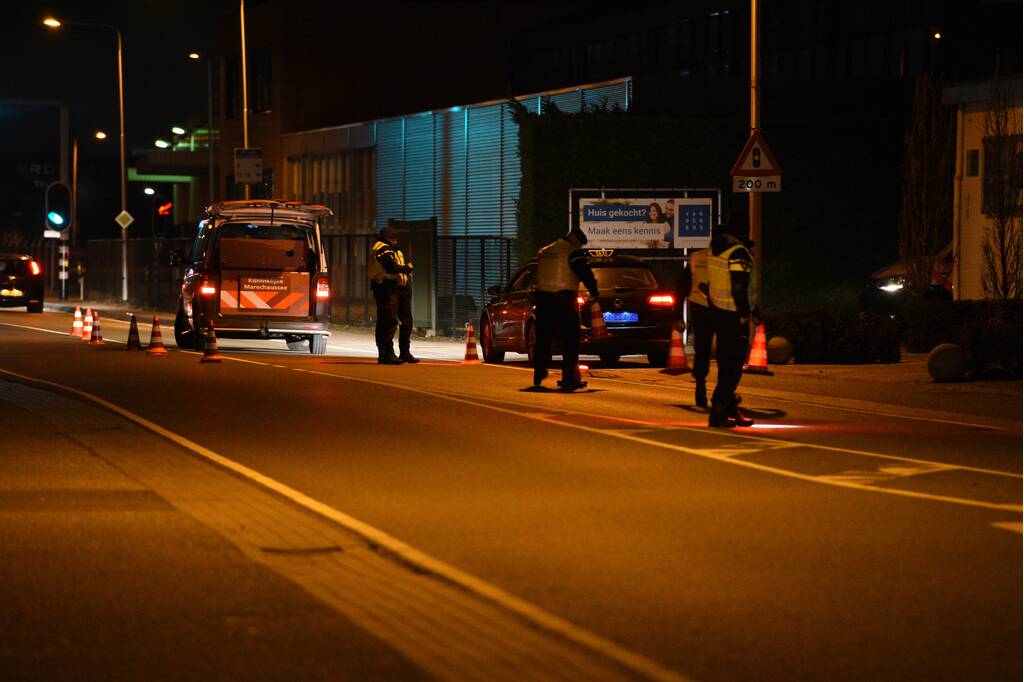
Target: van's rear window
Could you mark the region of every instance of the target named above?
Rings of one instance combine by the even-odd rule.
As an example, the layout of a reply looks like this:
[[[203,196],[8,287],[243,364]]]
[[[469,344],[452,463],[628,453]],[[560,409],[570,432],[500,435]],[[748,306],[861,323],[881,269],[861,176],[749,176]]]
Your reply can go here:
[[[221,268],[293,271],[309,271],[314,245],[312,230],[301,226],[284,224],[264,225],[245,223],[228,223],[218,229],[218,243],[219,263]]]

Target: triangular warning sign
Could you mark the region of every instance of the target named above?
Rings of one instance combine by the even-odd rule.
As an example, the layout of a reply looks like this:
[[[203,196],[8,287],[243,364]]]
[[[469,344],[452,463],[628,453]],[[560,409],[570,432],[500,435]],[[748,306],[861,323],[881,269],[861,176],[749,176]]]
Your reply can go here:
[[[772,153],[759,130],[755,129],[751,134],[739,157],[730,172],[730,176],[759,176],[782,175],[782,168]]]

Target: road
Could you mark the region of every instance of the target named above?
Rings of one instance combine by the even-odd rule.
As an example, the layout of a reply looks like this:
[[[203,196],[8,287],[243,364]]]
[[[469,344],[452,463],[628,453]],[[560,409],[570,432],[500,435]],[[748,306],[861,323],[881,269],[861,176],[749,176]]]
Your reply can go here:
[[[146,580],[132,574],[132,619],[163,618],[208,677],[329,678],[342,671],[353,678],[810,680],[1021,679],[1021,432],[1018,420],[918,409],[885,409],[829,395],[752,389],[743,397],[759,428],[733,432],[706,429],[706,415],[692,407],[692,383],[633,363],[592,371],[588,392],[531,392],[526,364],[462,365],[441,345],[413,344],[425,361],[416,366],[380,367],[372,361],[372,341],[332,343],[327,356],[287,353],[282,344],[221,341],[224,364],[201,364],[190,351],[155,357],[124,351],[127,324],[104,321],[105,346],[93,347],[68,337],[69,315],[0,312],[0,398],[4,432],[50,464],[5,459],[0,512],[6,571],[0,606],[26,613],[24,590],[46,601],[34,619],[5,622],[24,644],[0,649],[8,674],[78,660],[58,643],[78,626],[59,596],[74,590],[95,609],[93,623],[117,618],[119,611],[103,607],[110,562],[139,563]],[[114,629],[88,656],[94,668],[147,678],[190,668],[171,657],[106,649],[115,640],[144,653],[158,646],[147,627],[133,632]],[[31,465],[74,499],[54,506],[47,532],[27,533],[11,520],[33,505]],[[83,543],[69,530],[81,523],[81,490],[120,490],[108,530]],[[260,634],[246,639],[224,634],[222,614],[259,609]],[[120,527],[128,534],[189,538],[176,551],[182,570],[168,571],[165,543],[127,541]],[[66,545],[67,578],[41,559]],[[221,638],[196,638],[204,619],[217,622]],[[174,585],[197,597],[187,618]]]

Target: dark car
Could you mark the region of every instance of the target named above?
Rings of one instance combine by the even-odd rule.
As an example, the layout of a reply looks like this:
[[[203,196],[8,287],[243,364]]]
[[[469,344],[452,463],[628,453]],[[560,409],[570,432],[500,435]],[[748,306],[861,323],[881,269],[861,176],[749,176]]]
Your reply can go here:
[[[18,254],[0,254],[0,307],[11,307],[26,306],[28,312],[43,313],[44,295],[44,286],[41,266],[31,256]]]
[[[329,275],[320,235],[320,219],[332,214],[329,209],[319,205],[267,200],[226,201],[211,206],[200,226],[190,255],[185,257],[185,271],[174,331],[178,347],[203,349],[205,321],[212,322],[219,338],[284,339],[291,350],[306,350],[317,355],[325,353],[331,314]]]
[[[598,282],[599,302],[609,334],[603,338],[593,339],[590,333],[590,310],[585,304],[586,291],[582,287],[577,301],[581,311],[581,354],[599,355],[603,363],[615,363],[624,355],[645,355],[653,366],[663,366],[667,359],[673,321],[674,295],[659,283],[649,265],[637,258],[615,254],[608,250],[589,250],[588,260]],[[487,292],[493,297],[482,311],[480,321],[480,339],[485,363],[502,363],[506,352],[525,353],[532,362],[535,339],[535,313],[531,299],[536,273],[536,261],[530,261],[515,274],[507,285],[490,287]],[[554,351],[558,352],[557,339]]]

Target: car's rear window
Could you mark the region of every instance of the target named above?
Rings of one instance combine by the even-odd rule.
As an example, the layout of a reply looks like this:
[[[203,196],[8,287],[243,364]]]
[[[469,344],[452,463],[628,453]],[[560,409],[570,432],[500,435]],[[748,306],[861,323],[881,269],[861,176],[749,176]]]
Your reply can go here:
[[[226,223],[217,230],[217,256],[221,268],[290,271],[309,271],[312,266],[312,256],[315,251],[314,232],[308,227],[286,224],[264,225],[248,223]]]
[[[28,261],[21,259],[16,259],[12,260],[8,259],[0,260],[0,271],[6,274],[21,275],[28,274],[29,270],[28,265]]]
[[[593,266],[592,269],[597,280],[599,289],[607,290],[616,289],[654,289],[658,288],[657,280],[649,269],[641,267],[605,267]]]

